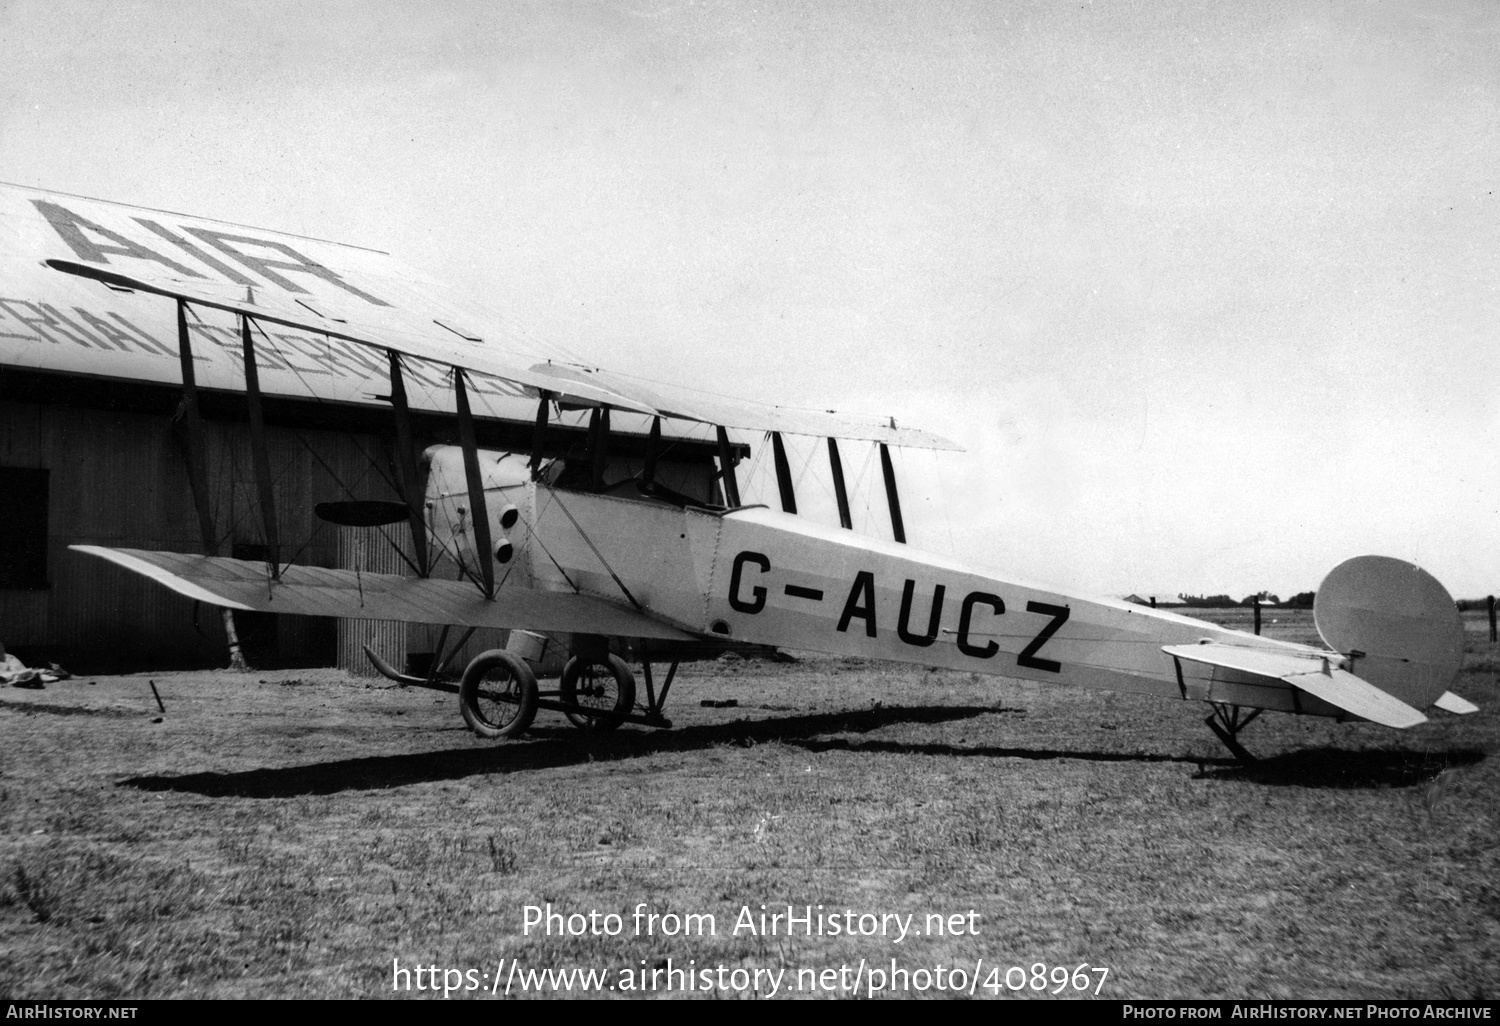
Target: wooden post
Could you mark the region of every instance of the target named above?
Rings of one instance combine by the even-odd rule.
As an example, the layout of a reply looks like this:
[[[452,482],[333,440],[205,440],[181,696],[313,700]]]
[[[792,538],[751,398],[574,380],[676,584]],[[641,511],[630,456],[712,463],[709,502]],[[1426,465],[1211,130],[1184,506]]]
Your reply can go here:
[[[719,425],[716,430],[720,468],[721,488],[725,504],[731,508],[739,507],[742,503],[738,488],[733,454],[725,428]]]
[[[1498,640],[1497,635],[1496,597],[1490,594],[1487,601],[1488,608],[1489,628],[1490,642],[1494,643]]]
[[[194,499],[205,555],[218,555],[219,543],[209,501],[204,438],[198,400],[190,338],[186,318],[186,302],[180,299],[177,303],[177,317],[179,356],[184,389],[182,437],[186,451],[190,484]],[[232,610],[222,607],[221,617],[225,630],[231,669],[243,672],[250,670],[240,646]]]
[[[479,564],[483,592],[486,598],[493,598],[494,592],[493,550],[482,478],[479,466],[474,425],[466,392],[463,369],[453,366],[460,443],[462,448],[469,499],[469,514],[476,559]]]
[[[190,339],[186,319],[186,302],[179,299],[177,303],[177,316],[179,355],[184,394],[182,406],[183,420],[183,439],[186,451],[190,484],[193,494],[205,555],[218,555],[219,543],[209,501],[204,442]]]
[[[784,511],[791,514],[797,513],[797,508],[789,464],[780,432],[772,431],[771,435],[773,446],[773,456],[781,503]]]
[[[891,517],[894,541],[905,543],[906,539],[893,466],[886,443],[879,443],[879,448],[885,485]]]
[[[852,518],[840,454],[835,437],[829,436],[827,440],[831,472],[841,525],[844,529],[852,529]]]
[[[251,436],[252,459],[262,517],[262,529],[266,548],[265,559],[272,578],[279,579],[279,533],[274,498],[274,480],[271,473],[253,338],[249,315],[240,314],[242,350]]]
[[[1262,626],[1260,601],[1259,597],[1253,598],[1254,622],[1254,635],[1260,635]]]
[[[396,425],[398,466],[400,471],[403,498],[408,507],[408,518],[414,550],[415,560],[420,576],[425,577],[430,573],[424,498],[416,464],[415,445],[410,422],[409,407],[399,355],[395,350],[388,350],[391,396]]]

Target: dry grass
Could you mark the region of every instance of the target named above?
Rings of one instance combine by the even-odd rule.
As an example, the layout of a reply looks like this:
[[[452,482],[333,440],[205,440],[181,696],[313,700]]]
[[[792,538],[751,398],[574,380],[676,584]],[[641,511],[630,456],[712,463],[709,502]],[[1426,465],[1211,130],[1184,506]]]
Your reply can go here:
[[[1267,714],[1243,738],[1263,760],[1249,770],[1232,765],[1192,705],[848,661],[707,664],[685,670],[671,703],[679,729],[586,739],[545,712],[528,740],[490,745],[464,732],[452,698],[371,684],[331,672],[155,675],[167,709],[161,717],[143,675],[0,693],[0,994],[11,997],[376,996],[390,994],[392,962],[489,970],[500,957],[532,965],[628,968],[685,963],[797,970],[896,958],[910,968],[974,963],[1109,966],[1103,994],[1115,997],[1472,997],[1500,992],[1500,888],[1496,652],[1479,634],[1457,689],[1484,709],[1405,732]],[[922,937],[897,946],[878,939],[728,937],[735,911],[765,903],[918,914],[979,911],[979,937]],[[640,901],[659,911],[716,913],[718,937],[522,937],[522,906],[549,902],[568,911],[628,912]],[[738,708],[702,708],[699,701],[730,698]]]

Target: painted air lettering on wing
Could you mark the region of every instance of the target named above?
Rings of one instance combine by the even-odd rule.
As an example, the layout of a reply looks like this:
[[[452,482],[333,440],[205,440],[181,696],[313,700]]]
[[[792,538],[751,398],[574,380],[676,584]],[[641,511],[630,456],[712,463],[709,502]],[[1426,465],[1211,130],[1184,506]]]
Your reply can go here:
[[[990,660],[1000,653],[998,617],[1006,615],[1007,608],[1002,596],[979,590],[968,592],[959,604],[957,630],[941,628],[948,587],[940,583],[929,586],[910,578],[903,579],[896,634],[902,643],[914,648],[929,648],[944,634],[953,635],[960,653],[977,660]],[[732,560],[728,596],[730,605],[735,611],[753,615],[765,612],[771,587],[779,587],[786,597],[813,603],[823,602],[825,590],[775,580],[771,558],[763,552],[747,550],[739,552]],[[880,636],[877,602],[877,579],[874,570],[857,570],[846,591],[834,593],[844,595],[834,629],[842,634],[860,633],[873,640]],[[1061,672],[1061,662],[1040,655],[1044,647],[1070,617],[1069,607],[1027,600],[1025,612],[1047,617],[1015,657],[1019,667],[1051,673]]]
[[[95,223],[57,204],[41,200],[32,200],[33,204],[79,259],[89,263],[108,264],[110,255],[158,263],[176,274],[204,280],[207,276],[122,235]]]
[[[154,245],[164,240],[225,279],[240,286],[264,284],[208,251],[208,247],[289,293],[307,295],[309,290],[286,275],[290,273],[316,278],[376,306],[390,306],[388,302],[353,285],[331,269],[282,241],[184,225],[178,226],[183,235],[152,220],[137,218],[135,222],[156,238],[149,241]],[[143,241],[96,223],[55,202],[33,198],[32,203],[80,261],[108,265],[111,257],[152,262],[180,277],[204,280],[209,276],[157,250]]]
[[[37,344],[77,346],[87,350],[136,356],[143,354],[174,361],[178,358],[175,336],[155,336],[115,310],[100,314],[80,306],[66,307],[40,300],[0,296],[0,338]],[[285,332],[269,332],[258,325],[257,357],[262,370],[292,373],[304,381],[311,375],[363,381],[385,379],[387,366],[361,346],[343,340]],[[188,324],[195,340],[205,341],[233,367],[236,374],[242,373],[243,352],[238,326],[193,320]],[[425,360],[411,359],[405,362],[407,380],[438,393],[450,389],[442,368]],[[517,390],[498,378],[476,374],[471,377],[472,391],[514,396]],[[196,363],[212,364],[216,358],[195,347],[193,358]]]
[[[0,337],[59,345],[66,342],[88,349],[117,350],[129,353],[138,350],[157,356],[177,357],[177,352],[118,314],[110,313],[108,322],[80,307],[74,306],[69,316],[50,303],[0,296]],[[27,332],[7,331],[7,326],[22,326]],[[195,361],[207,360],[202,356],[195,356]]]

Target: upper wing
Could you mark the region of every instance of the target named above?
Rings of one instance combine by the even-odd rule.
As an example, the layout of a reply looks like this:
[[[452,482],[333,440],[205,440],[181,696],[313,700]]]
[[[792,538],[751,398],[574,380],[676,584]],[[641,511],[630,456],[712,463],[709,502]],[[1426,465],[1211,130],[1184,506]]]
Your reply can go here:
[[[1295,686],[1335,706],[1362,718],[1387,726],[1399,728],[1414,726],[1427,720],[1423,713],[1349,672],[1332,666],[1315,653],[1306,654],[1219,644],[1165,645],[1162,650],[1173,657],[1276,679]]]
[[[955,444],[931,433],[896,426],[893,419],[862,418],[828,411],[794,409],[641,381],[577,364],[529,362],[456,332],[450,327],[395,308],[333,302],[320,298],[318,308],[287,298],[268,288],[254,289],[209,281],[127,275],[90,264],[51,258],[44,263],[55,270],[97,280],[114,287],[152,293],[247,316],[263,321],[454,366],[510,381],[534,395],[546,391],[565,401],[736,428],[875,441],[906,448],[957,449]]]
[[[713,393],[654,381],[646,383],[627,375],[574,364],[535,364],[530,370],[564,383],[564,387],[589,386],[612,393],[629,395],[667,416],[727,427],[754,430],[773,430],[785,433],[873,441],[901,447],[956,450],[960,447],[944,438],[921,430],[897,426],[892,418],[871,418],[825,410],[811,410],[750,402]]]
[[[606,404],[619,409],[648,414],[656,412],[649,406],[582,381],[569,385],[532,372],[499,348],[460,344],[456,335],[438,323],[424,324],[420,318],[390,307],[351,308],[319,298],[319,305],[326,315],[267,288],[256,290],[224,283],[128,275],[75,261],[48,259],[45,263],[54,269],[121,288],[157,294],[211,308],[246,315],[264,322],[285,326],[364,345],[372,345],[422,359],[457,366],[504,379],[533,391],[553,391],[566,400],[589,405]]]
[[[264,612],[498,628],[520,628],[548,632],[570,632],[689,641],[695,636],[594,596],[514,588],[498,590],[493,600],[485,600],[470,583],[300,566],[285,566],[278,580],[269,580],[264,564],[221,557],[76,545],[73,550],[95,555],[150,578],[189,598],[215,605]]]

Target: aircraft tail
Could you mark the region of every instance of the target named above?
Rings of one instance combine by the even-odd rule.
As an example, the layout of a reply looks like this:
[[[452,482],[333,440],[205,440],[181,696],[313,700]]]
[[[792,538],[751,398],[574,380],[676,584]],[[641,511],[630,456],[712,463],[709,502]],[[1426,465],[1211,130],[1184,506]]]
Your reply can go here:
[[[1334,653],[1320,654],[1314,650],[1290,651],[1225,644],[1202,643],[1164,646],[1163,651],[1175,658],[1255,675],[1295,687],[1337,708],[1366,720],[1397,728],[1411,727],[1427,720],[1423,712],[1337,665],[1338,657]]]
[[[1314,619],[1329,652],[1296,646],[1280,649],[1216,643],[1164,646],[1163,651],[1177,659],[1210,665],[1289,685],[1346,713],[1390,727],[1405,728],[1427,721],[1426,711],[1433,707],[1460,714],[1476,711],[1478,707],[1447,690],[1463,661],[1463,626],[1453,599],[1438,581],[1417,566],[1387,557],[1367,556],[1348,560],[1329,573],[1315,595]]]
[[[1327,575],[1315,594],[1314,613],[1317,629],[1328,647],[1346,656],[1349,671],[1412,708],[1425,710],[1440,702],[1463,661],[1464,629],[1454,601],[1443,585],[1421,568],[1397,559],[1378,556],[1364,556],[1345,561]]]

